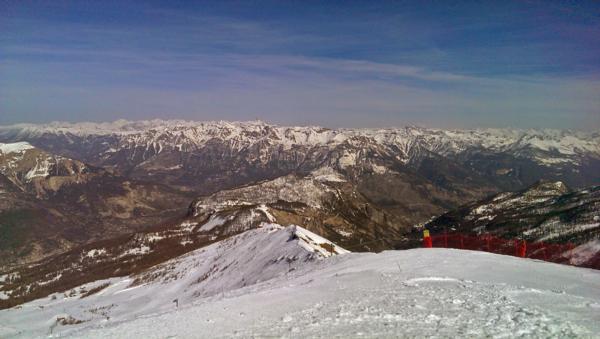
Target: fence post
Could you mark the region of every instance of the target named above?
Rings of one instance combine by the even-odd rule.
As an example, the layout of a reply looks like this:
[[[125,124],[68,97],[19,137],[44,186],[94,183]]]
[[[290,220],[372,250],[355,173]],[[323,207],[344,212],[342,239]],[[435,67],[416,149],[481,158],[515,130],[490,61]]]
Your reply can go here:
[[[432,248],[432,240],[430,235],[429,230],[424,230],[423,233],[423,247],[428,248]]]
[[[487,233],[485,237],[486,241],[486,247],[488,252],[493,252],[491,251],[490,240],[490,235],[488,234]]]
[[[464,249],[464,242],[462,232],[460,235],[459,233],[460,247],[462,249]]]
[[[524,240],[522,240],[521,245],[519,249],[519,257],[523,257],[522,258],[526,257],[526,253],[527,249],[526,241]]]
[[[448,230],[444,229],[444,247],[447,248],[448,248],[448,238],[447,231]]]

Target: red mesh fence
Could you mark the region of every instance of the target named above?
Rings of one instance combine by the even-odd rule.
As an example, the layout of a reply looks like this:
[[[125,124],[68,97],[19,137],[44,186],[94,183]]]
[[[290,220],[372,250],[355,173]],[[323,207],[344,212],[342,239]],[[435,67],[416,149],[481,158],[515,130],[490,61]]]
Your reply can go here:
[[[523,240],[498,238],[490,235],[468,235],[452,233],[450,234],[442,234],[431,236],[432,247],[451,248],[481,251],[513,256],[524,257],[565,264],[569,264],[570,251],[574,248],[573,244],[550,244],[542,242],[527,242]]]

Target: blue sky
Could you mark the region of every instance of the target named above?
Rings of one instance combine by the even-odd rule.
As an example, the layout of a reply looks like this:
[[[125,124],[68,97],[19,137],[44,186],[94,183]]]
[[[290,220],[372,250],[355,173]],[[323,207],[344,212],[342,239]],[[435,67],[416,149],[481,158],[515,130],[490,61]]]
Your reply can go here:
[[[562,1],[463,1],[220,1],[216,2],[150,1],[32,1],[0,0],[0,124],[24,122],[133,120],[150,118],[204,120],[261,120],[282,124],[314,124],[335,127],[378,127],[414,124],[436,127],[534,127],[598,129],[600,125],[600,2]]]

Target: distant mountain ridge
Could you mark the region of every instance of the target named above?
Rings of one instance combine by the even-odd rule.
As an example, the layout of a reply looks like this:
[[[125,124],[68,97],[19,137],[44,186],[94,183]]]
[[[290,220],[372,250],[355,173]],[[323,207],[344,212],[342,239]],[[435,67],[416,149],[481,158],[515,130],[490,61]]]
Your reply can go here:
[[[596,132],[503,129],[447,130],[412,127],[377,129],[330,129],[316,126],[286,127],[259,122],[201,122],[152,120],[148,121],[118,121],[110,123],[54,123],[42,125],[24,124],[0,127],[0,142],[8,149],[30,144],[24,154],[39,154],[49,159],[60,159],[61,166],[42,166],[33,159],[20,162],[21,170],[16,171],[5,164],[13,157],[0,154],[1,184],[5,186],[6,196],[27,194],[32,209],[52,211],[47,207],[39,208],[40,199],[53,206],[58,201],[69,208],[62,215],[80,215],[84,221],[62,223],[86,229],[77,231],[79,242],[87,240],[89,225],[126,222],[137,225],[131,231],[119,226],[120,232],[138,231],[150,225],[148,215],[161,215],[157,223],[173,218],[180,218],[194,198],[218,197],[229,192],[239,193],[242,187],[253,187],[259,191],[270,185],[274,189],[312,182],[318,187],[336,186],[340,193],[326,208],[315,208],[318,198],[307,194],[302,200],[274,202],[268,199],[268,205],[281,211],[288,209],[285,219],[314,218],[308,225],[317,226],[329,238],[346,246],[355,245],[352,237],[340,237],[340,232],[365,228],[369,239],[380,238],[382,243],[370,249],[381,249],[392,246],[391,238],[399,239],[414,225],[470,202],[501,192],[521,190],[541,179],[562,181],[574,189],[600,184],[600,134]],[[4,211],[12,214],[15,208],[7,205]],[[349,209],[359,210],[354,216],[348,213]],[[297,208],[299,202],[310,209]],[[56,170],[65,175],[58,179]],[[106,237],[119,235],[111,231]]]
[[[25,142],[13,143],[0,143],[0,266],[36,260],[94,240],[103,239],[130,232],[162,222],[172,216],[164,211],[175,210],[184,213],[190,198],[186,194],[157,183],[146,182],[115,175],[111,169],[93,166],[77,160],[46,152]]]
[[[540,153],[529,155],[538,156],[537,160],[543,163],[553,163],[575,161],[577,157],[589,153],[600,157],[600,133],[567,130],[535,129],[522,130],[505,128],[501,129],[446,130],[411,126],[399,128],[362,128],[352,129],[346,128],[332,129],[315,126],[298,126],[292,127],[273,125],[259,121],[243,122],[212,121],[204,122],[173,120],[128,121],[120,120],[110,123],[54,123],[41,125],[29,124],[20,124],[0,127],[0,137],[5,140],[12,139],[34,139],[52,135],[57,135],[87,138],[98,136],[111,136],[120,138],[122,147],[135,147],[143,143],[158,153],[167,147],[200,147],[211,140],[217,139],[228,141],[242,148],[267,140],[274,145],[282,145],[285,149],[297,146],[336,146],[346,141],[361,138],[369,138],[378,143],[390,147],[395,146],[402,158],[408,157],[413,147],[423,146],[430,151],[443,155],[456,154],[475,147],[497,152],[518,152],[525,156],[528,151]],[[105,144],[107,151],[111,145]],[[553,160],[544,159],[543,155]]]
[[[367,152],[371,151],[392,162],[417,167],[423,159],[435,155],[455,161],[462,166],[488,175],[506,188],[514,188],[517,182],[531,184],[537,180],[531,172],[541,171],[555,179],[560,179],[575,187],[591,185],[599,181],[600,177],[594,170],[600,168],[600,133],[562,130],[481,129],[473,130],[448,130],[413,127],[378,129],[331,129],[313,126],[301,127],[285,127],[259,122],[201,122],[158,120],[129,122],[124,120],[111,123],[55,123],[44,125],[23,124],[0,127],[0,142],[26,141],[52,152],[96,165],[111,166],[136,175],[160,175],[171,178],[176,177],[187,183],[191,174],[205,173],[212,168],[197,166],[199,160],[236,162],[240,165],[254,165],[273,175],[286,174],[288,170],[316,169],[324,161],[332,162],[343,168],[356,167]],[[221,167],[215,164],[213,169]]]

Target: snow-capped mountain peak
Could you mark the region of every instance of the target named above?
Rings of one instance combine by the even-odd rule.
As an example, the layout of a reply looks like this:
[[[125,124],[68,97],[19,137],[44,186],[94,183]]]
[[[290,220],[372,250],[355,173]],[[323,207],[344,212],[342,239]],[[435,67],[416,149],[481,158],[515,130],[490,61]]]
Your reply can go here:
[[[21,153],[29,149],[33,149],[34,147],[30,144],[27,142],[16,142],[14,143],[0,143],[0,153],[6,154],[15,153]]]

